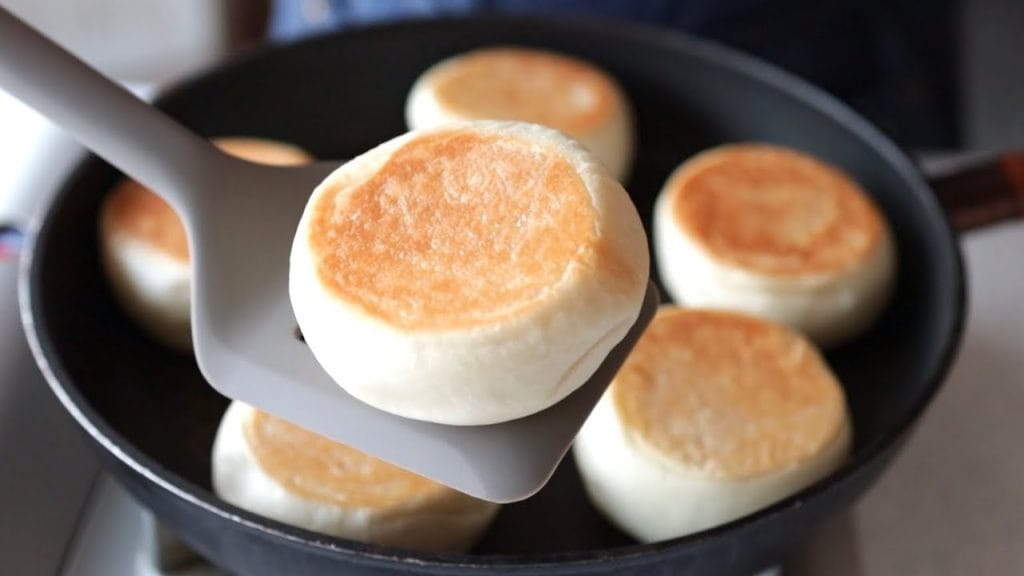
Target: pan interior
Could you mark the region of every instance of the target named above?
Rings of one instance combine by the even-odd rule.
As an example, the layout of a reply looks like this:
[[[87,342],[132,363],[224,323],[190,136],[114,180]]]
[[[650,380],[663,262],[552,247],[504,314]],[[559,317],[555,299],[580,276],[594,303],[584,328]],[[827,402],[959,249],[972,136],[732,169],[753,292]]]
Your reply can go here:
[[[404,97],[418,74],[439,59],[482,44],[526,44],[578,54],[602,66],[618,79],[632,100],[636,117],[638,150],[634,173],[627,186],[648,225],[655,197],[666,177],[679,162],[698,151],[722,143],[743,140],[775,142],[807,150],[848,170],[881,204],[895,232],[900,261],[897,292],[884,316],[867,335],[827,355],[847,391],[857,435],[852,467],[897,438],[933,391],[959,326],[961,284],[955,247],[925,187],[892,147],[843,109],[799,83],[781,89],[774,72],[708,47],[671,36],[621,31],[613,38],[599,26],[580,26],[567,30],[555,24],[490,21],[485,25],[399,26],[374,32],[357,31],[263,52],[195,80],[163,97],[161,106],[203,135],[255,135],[295,143],[323,158],[348,158],[404,131]],[[119,175],[94,157],[83,164],[67,183],[41,228],[34,260],[32,285],[37,328],[50,363],[70,395],[101,430],[126,440],[127,455],[205,500],[220,505],[209,492],[209,456],[214,431],[227,402],[204,382],[190,356],[173,353],[148,339],[123,315],[109,293],[98,262],[96,228],[98,204]],[[631,544],[629,539],[605,522],[587,502],[569,457],[549,485],[532,499],[506,507],[475,554],[572,552]]]

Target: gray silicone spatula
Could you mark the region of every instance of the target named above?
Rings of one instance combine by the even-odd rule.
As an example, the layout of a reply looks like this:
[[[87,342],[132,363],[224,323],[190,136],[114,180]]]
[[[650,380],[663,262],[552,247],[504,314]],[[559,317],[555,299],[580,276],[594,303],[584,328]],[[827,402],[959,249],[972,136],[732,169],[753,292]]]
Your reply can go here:
[[[609,356],[595,375],[577,392],[545,411],[511,422],[484,426],[456,427],[409,420],[374,409],[348,395],[326,375],[304,344],[297,339],[287,288],[289,250],[301,212],[311,191],[338,163],[321,163],[306,167],[270,167],[248,163],[223,154],[205,140],[110,81],[0,8],[0,86],[66,129],[90,149],[167,199],[183,218],[193,250],[192,327],[196,359],[206,379],[222,394],[251,404],[324,435],[481,498],[503,502],[525,498],[545,484],[593,406],[655,310],[659,297],[651,285],[640,319],[625,340]]]

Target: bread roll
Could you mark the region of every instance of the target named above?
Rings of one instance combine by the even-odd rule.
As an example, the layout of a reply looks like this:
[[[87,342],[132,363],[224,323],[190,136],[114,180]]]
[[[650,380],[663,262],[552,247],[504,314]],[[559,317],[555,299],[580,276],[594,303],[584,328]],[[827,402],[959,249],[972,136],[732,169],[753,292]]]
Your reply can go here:
[[[161,343],[182,351],[191,351],[190,308],[191,273],[188,244],[184,225],[169,204],[156,194],[133,180],[124,179],[112,189],[101,208],[99,231],[102,261],[115,296],[129,316]],[[300,164],[310,161],[311,157],[299,148],[287,144],[252,138],[218,138],[213,142],[226,152],[251,161],[269,164]]]
[[[751,513],[797,491],[829,473],[843,461],[851,442],[851,425],[841,387],[813,345],[791,329],[749,316],[723,311],[703,311],[663,305],[583,427],[572,449],[588,495],[596,507],[618,526],[641,541],[663,540],[703,530]]]
[[[409,418],[458,425],[487,424],[525,416],[554,404],[584,383],[637,318],[645,293],[649,266],[645,233],[633,204],[621,185],[579,145],[553,130],[535,124],[479,121],[405,134],[357,157],[335,171],[313,192],[298,227],[291,255],[289,294],[306,343],[331,377],[350,394],[377,408]]]
[[[654,217],[655,255],[665,289],[676,302],[696,307],[723,308],[761,316],[796,327],[821,346],[840,344],[862,331],[877,318],[889,297],[895,274],[895,248],[885,219],[859,185],[841,171],[801,152],[770,145],[735,144],[704,152],[684,163],[670,176],[657,200]]]
[[[406,120],[410,129],[432,128],[449,122],[485,119],[512,120],[541,124],[559,130],[580,142],[621,182],[628,174],[634,154],[632,113],[626,95],[610,75],[586,61],[565,55],[531,48],[506,46],[484,48],[454,56],[435,65],[421,75],[410,90],[406,105]]]
[[[500,508],[497,504],[479,500],[381,461],[342,444],[334,442],[234,400],[224,415],[214,442],[212,466],[214,491],[224,500],[239,507],[291,525],[318,532],[365,542],[424,551],[465,551],[477,542]]]

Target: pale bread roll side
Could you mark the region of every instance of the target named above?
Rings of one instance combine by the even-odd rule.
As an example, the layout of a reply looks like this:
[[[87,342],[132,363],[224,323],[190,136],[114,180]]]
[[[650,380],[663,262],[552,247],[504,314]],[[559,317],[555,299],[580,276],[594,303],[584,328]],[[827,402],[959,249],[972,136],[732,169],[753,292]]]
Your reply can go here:
[[[404,134],[352,160],[333,172],[313,193],[297,229],[290,262],[290,298],[306,343],[330,376],[350,394],[379,409],[410,418],[458,425],[487,424],[522,417],[550,406],[582,385],[636,320],[645,294],[649,266],[646,238],[634,205],[619,183],[580,146],[552,129],[525,123],[481,121]]]
[[[627,533],[644,542],[674,538],[710,528],[761,509],[826,476],[843,462],[851,445],[852,431],[843,390],[813,345],[791,329],[749,316],[723,311],[705,311],[663,306],[586,422],[572,449],[586,490],[595,506]]]
[[[364,542],[415,550],[439,552],[463,552],[472,547],[481,537],[499,510],[499,505],[474,498],[406,471],[269,415],[241,402],[232,401],[223,417],[213,446],[212,469],[214,491],[224,500],[236,506],[281,522],[317,532]]]
[[[191,351],[190,302],[191,274],[189,248],[183,223],[170,205],[155,193],[131,179],[124,179],[110,191],[101,208],[99,231],[102,262],[115,296],[128,315],[148,333],[164,345],[183,351]],[[255,162],[280,165],[307,163],[313,159],[307,152],[288,144],[255,138],[226,137],[213,139],[214,144],[230,154]]]
[[[431,67],[420,76],[411,88],[406,104],[406,121],[410,129],[430,128],[452,122],[487,119],[523,121],[545,125],[558,130],[581,143],[621,182],[628,176],[634,154],[633,120],[631,106],[623,90],[610,75],[589,62],[563,54],[524,47],[502,46],[483,48],[451,57]]]
[[[894,242],[885,218],[858,183],[839,170],[801,152],[770,145],[735,144],[706,151],[683,163],[668,179],[655,205],[653,232],[656,260],[665,289],[675,302],[691,306],[734,310],[765,317],[799,329],[821,346],[839,345],[862,332],[878,318],[889,298],[895,278],[896,256]]]

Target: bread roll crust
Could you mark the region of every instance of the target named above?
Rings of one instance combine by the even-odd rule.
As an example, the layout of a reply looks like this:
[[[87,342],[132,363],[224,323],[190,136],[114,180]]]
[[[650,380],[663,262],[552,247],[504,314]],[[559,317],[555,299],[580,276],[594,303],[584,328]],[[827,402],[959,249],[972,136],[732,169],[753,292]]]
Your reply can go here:
[[[301,221],[292,250],[290,285],[292,304],[307,343],[326,371],[349,393],[378,408],[407,417],[450,424],[485,424],[522,417],[550,406],[583,384],[636,319],[644,296],[649,267],[644,229],[626,192],[586,151],[554,130],[525,123],[479,121],[408,133],[357,157],[334,172],[314,191]]]
[[[612,403],[624,428],[629,430],[633,440],[688,469],[726,479],[747,478],[794,466],[816,455],[839,435],[847,418],[843,390],[814,346],[789,328],[744,315],[727,312],[662,307],[656,322],[651,323],[610,386]]]
[[[239,402],[230,403],[220,424],[212,452],[213,487],[218,496],[238,507],[305,529],[364,542],[435,552],[465,551],[477,542],[500,508],[497,504],[480,500],[400,469],[346,446],[329,440]]]
[[[115,295],[129,316],[160,342],[179,351],[191,351],[190,302],[191,276],[189,248],[184,224],[171,206],[157,194],[132,179],[124,179],[112,188],[102,205],[99,221],[101,259]],[[221,137],[213,140],[214,144],[229,154],[255,162],[276,165],[299,164],[311,161],[311,156],[299,148],[285,143],[249,137]]]
[[[675,301],[692,306],[728,309],[766,317],[799,329],[821,346],[840,344],[864,330],[878,317],[889,297],[895,277],[895,247],[890,230],[882,214],[859,185],[844,173],[804,153],[776,146],[757,144],[734,144],[706,151],[681,164],[666,182],[656,202],[654,217],[655,252],[665,288]]]
[[[496,46],[479,49],[451,57],[431,67],[420,76],[410,91],[406,106],[406,121],[411,129],[429,128],[452,122],[487,119],[520,121],[541,124],[558,130],[580,142],[598,158],[615,177],[621,180],[628,174],[633,154],[633,125],[631,108],[624,92],[610,75],[584,60],[559,53],[517,46]]]
[[[853,437],[842,388],[813,347],[796,332],[757,318],[719,311],[699,311],[666,306],[661,308],[578,435],[572,450],[589,498],[611,521],[640,541],[656,541],[689,534],[749,514],[793,493],[833,471],[846,457]]]

